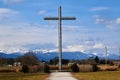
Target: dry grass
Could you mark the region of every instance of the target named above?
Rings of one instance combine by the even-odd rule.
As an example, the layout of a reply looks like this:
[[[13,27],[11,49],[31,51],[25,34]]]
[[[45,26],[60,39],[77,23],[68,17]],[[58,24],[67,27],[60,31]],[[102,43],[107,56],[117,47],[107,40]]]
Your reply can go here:
[[[15,66],[9,67],[5,66],[7,67],[0,67],[0,72],[21,72],[22,66]],[[44,68],[43,65],[34,65],[32,66],[28,66],[29,68],[29,72],[43,72]]]
[[[72,74],[80,80],[120,80],[120,71],[106,71],[104,72],[93,72],[79,73],[74,73]]]
[[[105,65],[99,65],[97,66],[99,69],[99,71],[118,71],[119,70],[119,66],[113,65],[115,66]],[[87,65],[78,65],[80,72],[92,72],[93,70],[93,66],[89,64],[85,64]],[[50,70],[58,70],[59,69],[58,65],[48,65],[50,66]],[[70,67],[67,65],[63,65],[62,68],[64,70],[70,70]]]
[[[22,67],[0,67],[0,72],[20,72],[21,68]]]
[[[96,66],[98,67],[100,71],[115,71],[119,70],[119,66],[115,66],[114,64],[114,66],[106,65],[100,65]],[[80,72],[89,72],[93,71],[92,65],[78,65],[80,70]]]
[[[118,66],[113,65],[115,66],[105,65],[98,65],[98,66],[101,72],[102,71],[114,71],[118,70]]]
[[[0,67],[0,80],[45,80],[45,78],[49,76],[47,75],[49,74],[45,73],[40,72],[42,73],[38,72],[40,73],[36,72],[37,70],[38,68],[42,69],[44,68],[42,68],[38,66],[38,67],[36,66],[34,66],[30,67],[30,71],[31,70],[30,72],[34,72],[36,73],[24,73],[20,72],[22,67],[23,66],[18,67]]]
[[[48,76],[48,74],[44,73],[17,73],[11,72],[13,73],[0,73],[0,80],[45,80]]]

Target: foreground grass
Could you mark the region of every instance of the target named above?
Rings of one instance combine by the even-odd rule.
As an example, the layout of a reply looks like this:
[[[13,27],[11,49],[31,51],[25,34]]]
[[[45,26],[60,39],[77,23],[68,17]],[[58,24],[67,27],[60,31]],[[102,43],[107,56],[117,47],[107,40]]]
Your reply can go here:
[[[0,80],[45,80],[45,79],[48,75],[49,74],[43,73],[0,73]]]
[[[72,74],[80,80],[120,80],[120,71],[108,71],[106,72],[93,72],[79,73],[74,73]]]

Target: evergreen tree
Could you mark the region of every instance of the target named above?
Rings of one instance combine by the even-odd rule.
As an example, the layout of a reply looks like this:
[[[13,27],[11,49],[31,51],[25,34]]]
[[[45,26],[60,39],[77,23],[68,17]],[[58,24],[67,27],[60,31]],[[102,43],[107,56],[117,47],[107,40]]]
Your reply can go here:
[[[75,62],[74,64],[70,66],[70,67],[73,73],[74,72],[79,72],[79,68]]]
[[[29,72],[29,69],[27,65],[23,65],[22,68],[22,72],[27,73]]]
[[[96,55],[95,60],[96,64],[100,63],[99,62],[99,57],[97,56]]]

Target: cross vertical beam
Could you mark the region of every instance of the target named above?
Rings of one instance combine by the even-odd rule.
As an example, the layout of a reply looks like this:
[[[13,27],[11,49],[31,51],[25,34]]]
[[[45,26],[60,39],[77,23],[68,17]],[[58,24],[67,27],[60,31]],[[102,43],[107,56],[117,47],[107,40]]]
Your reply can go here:
[[[62,69],[62,20],[76,20],[76,18],[74,17],[62,17],[62,9],[60,5],[58,8],[58,17],[45,17],[44,20],[58,20],[58,44],[59,58],[59,71],[63,70]]]
[[[62,18],[61,20],[62,16],[61,6],[59,6],[58,13],[59,18],[58,25],[58,40],[59,48],[58,46],[59,56],[59,70],[62,70]]]

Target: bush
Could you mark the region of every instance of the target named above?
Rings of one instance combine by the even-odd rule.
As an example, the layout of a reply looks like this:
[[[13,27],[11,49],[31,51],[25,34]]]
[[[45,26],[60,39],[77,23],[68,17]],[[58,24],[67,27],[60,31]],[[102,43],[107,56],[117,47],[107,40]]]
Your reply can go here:
[[[27,73],[29,72],[29,69],[27,65],[23,65],[22,68],[22,72]]]
[[[49,73],[50,71],[50,67],[49,66],[45,64],[44,67],[44,71],[45,73]]]
[[[60,68],[58,66],[54,65],[50,65],[49,68],[50,66],[50,70],[58,70]]]
[[[86,65],[88,64],[84,65],[79,65],[80,72],[92,72],[93,71],[92,66],[93,65],[88,65],[90,64]]]
[[[50,65],[49,68],[50,66],[50,70],[58,70],[59,68],[58,64],[57,66],[55,65]],[[62,65],[62,70],[70,70],[70,67],[66,65]]]
[[[117,67],[120,68],[120,65]]]
[[[98,71],[98,68],[96,64],[93,64],[92,66],[92,70],[95,72]]]
[[[72,71],[73,72],[79,72],[79,68],[75,62],[74,64],[70,66],[70,68]]]

